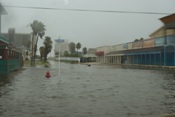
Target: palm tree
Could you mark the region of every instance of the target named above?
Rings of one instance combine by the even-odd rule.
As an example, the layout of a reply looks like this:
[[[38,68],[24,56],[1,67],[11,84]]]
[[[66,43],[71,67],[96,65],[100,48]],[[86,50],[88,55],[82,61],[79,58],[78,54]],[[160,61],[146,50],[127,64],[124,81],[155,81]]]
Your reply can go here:
[[[81,48],[81,44],[78,42],[76,45],[77,53],[80,48]]]
[[[50,37],[48,36],[46,36],[44,42],[43,42],[45,49],[44,57],[44,61],[47,61],[47,55],[51,52],[52,48],[52,41]]]
[[[40,36],[41,40],[42,38],[45,34],[45,29],[46,31],[45,26],[43,23],[36,20],[34,20],[33,23],[30,24],[30,26],[33,32],[32,33],[32,57],[31,64],[32,66],[35,65],[35,60],[37,48],[38,39]],[[36,43],[34,44],[34,48],[33,46],[34,36],[36,39]],[[34,51],[34,55],[33,53]]]
[[[87,52],[87,48],[85,46],[83,49],[83,54],[85,55]]]
[[[39,50],[40,50],[40,59],[42,62],[43,55],[44,57],[45,50],[44,46],[41,46]]]
[[[72,41],[69,45],[69,49],[71,53],[75,53],[75,43],[73,42]]]

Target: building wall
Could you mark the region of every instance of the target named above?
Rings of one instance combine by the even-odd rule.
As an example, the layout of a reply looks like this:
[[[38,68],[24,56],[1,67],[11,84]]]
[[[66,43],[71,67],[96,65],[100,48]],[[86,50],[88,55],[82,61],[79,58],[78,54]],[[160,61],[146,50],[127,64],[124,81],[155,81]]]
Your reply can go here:
[[[132,42],[129,42],[128,45],[128,49],[132,49]]]
[[[150,35],[150,39],[151,38],[163,37],[165,34],[163,26],[162,28],[161,28],[158,30],[156,30],[158,31]],[[175,34],[175,30],[171,29],[167,29],[169,30],[166,30],[166,35],[171,35]]]
[[[120,44],[116,45],[116,51],[124,50],[123,49],[123,44]]]
[[[15,34],[14,43],[16,46],[20,47],[22,45],[26,47],[28,46],[29,41],[31,41],[32,35],[30,34]]]
[[[116,51],[116,45],[112,45],[110,51],[111,52],[112,51]]]
[[[107,52],[110,50],[110,47],[106,46],[100,46],[102,47],[97,47],[97,52],[103,51],[104,53],[105,55],[106,53]],[[107,50],[108,51],[106,51],[106,50]]]
[[[102,47],[97,47],[96,52],[104,52],[104,55],[99,55],[101,56],[97,55],[96,62],[101,63],[105,63],[105,56],[103,56],[111,50],[111,46],[100,46]]]
[[[132,44],[132,48],[135,49],[142,48],[143,46],[143,41],[141,40],[137,41],[134,41]]]
[[[126,43],[122,43],[124,44],[120,44],[116,45],[116,50],[114,51],[120,51],[128,49],[128,44]]]
[[[9,28],[8,31],[8,38],[10,42],[10,43],[14,43],[15,39],[14,41],[15,37],[15,29],[13,28]]]
[[[14,28],[10,28],[8,31],[8,33],[2,33],[2,35],[6,37],[8,40],[9,38],[10,43],[12,43],[15,47],[19,48],[23,47],[27,48],[29,43],[30,40],[31,42],[32,34],[28,33],[15,33],[15,29]]]
[[[111,50],[111,46],[107,46],[103,47],[103,48],[102,52],[103,50],[105,55],[106,54],[110,52]]]
[[[147,40],[143,40],[143,48],[154,47],[155,45],[155,40],[153,39],[145,39]]]
[[[97,50],[93,48],[89,48],[87,52],[87,54],[94,54],[95,56],[96,51]]]

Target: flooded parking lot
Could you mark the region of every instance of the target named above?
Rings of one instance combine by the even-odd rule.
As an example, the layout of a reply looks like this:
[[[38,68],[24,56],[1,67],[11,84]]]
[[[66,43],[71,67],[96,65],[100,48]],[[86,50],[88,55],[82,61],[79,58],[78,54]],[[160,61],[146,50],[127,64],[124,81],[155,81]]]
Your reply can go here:
[[[96,65],[88,66],[79,64],[75,64],[61,63],[61,75],[59,78],[58,67],[58,63],[51,62],[52,66],[51,68],[27,68],[19,73],[11,76],[7,78],[1,78],[0,85],[0,116],[5,117],[129,117],[157,117],[161,116],[165,114],[170,114],[175,113],[175,78],[173,74],[162,71],[152,70],[130,69],[125,69],[114,66]],[[45,74],[48,69],[52,75],[50,79],[45,78]]]

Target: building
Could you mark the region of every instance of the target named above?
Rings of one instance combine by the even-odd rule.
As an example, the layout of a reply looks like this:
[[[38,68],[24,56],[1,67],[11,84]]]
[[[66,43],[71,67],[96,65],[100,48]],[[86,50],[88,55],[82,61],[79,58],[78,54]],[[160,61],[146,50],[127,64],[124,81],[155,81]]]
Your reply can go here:
[[[64,56],[64,53],[65,51],[69,52],[69,45],[68,40],[63,40],[60,42],[55,41],[55,47],[54,51],[56,52],[60,52],[60,55],[63,56]],[[60,51],[59,49],[60,47]]]
[[[26,51],[28,51],[28,53],[30,53],[30,49],[32,34],[28,33],[17,33],[15,32],[15,28],[9,28],[8,33],[2,33],[2,35],[8,39],[9,39],[9,41],[12,45],[21,50],[23,54],[23,58],[27,58],[25,57],[29,58],[29,55],[26,55]]]
[[[110,64],[133,64],[152,65],[171,66],[175,66],[175,14],[171,14],[173,15],[170,15],[159,19],[164,23],[164,26],[163,26],[151,34],[149,39],[140,40],[111,46],[106,46],[98,47],[97,50],[96,54],[97,56],[97,62],[101,63]]]
[[[83,57],[84,59],[85,57],[88,62],[95,62],[96,60],[96,56],[97,58],[96,53],[96,49],[94,48],[89,48],[87,52]]]
[[[8,33],[2,33],[3,36],[9,39],[10,43],[14,45],[15,47],[19,48],[24,47],[28,49],[29,47],[30,49],[30,43],[32,36],[32,34],[28,33],[16,33],[14,28],[9,28]]]
[[[23,65],[22,55],[21,51],[12,45],[10,44],[8,39],[1,35],[0,36],[0,75],[5,74],[11,73],[10,72],[18,69],[22,67]]]

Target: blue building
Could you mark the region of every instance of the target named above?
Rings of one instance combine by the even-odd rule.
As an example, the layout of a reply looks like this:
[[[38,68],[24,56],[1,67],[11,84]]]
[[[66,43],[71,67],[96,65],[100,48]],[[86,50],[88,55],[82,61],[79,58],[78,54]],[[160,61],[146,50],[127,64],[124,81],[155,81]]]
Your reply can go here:
[[[171,66],[175,66],[175,14],[173,14],[159,19],[163,22],[164,26],[163,26],[154,32],[150,35],[150,39],[143,39],[135,40],[135,41],[117,45],[107,46],[98,47],[96,52],[97,58],[97,62],[108,64],[131,64],[152,65]]]

